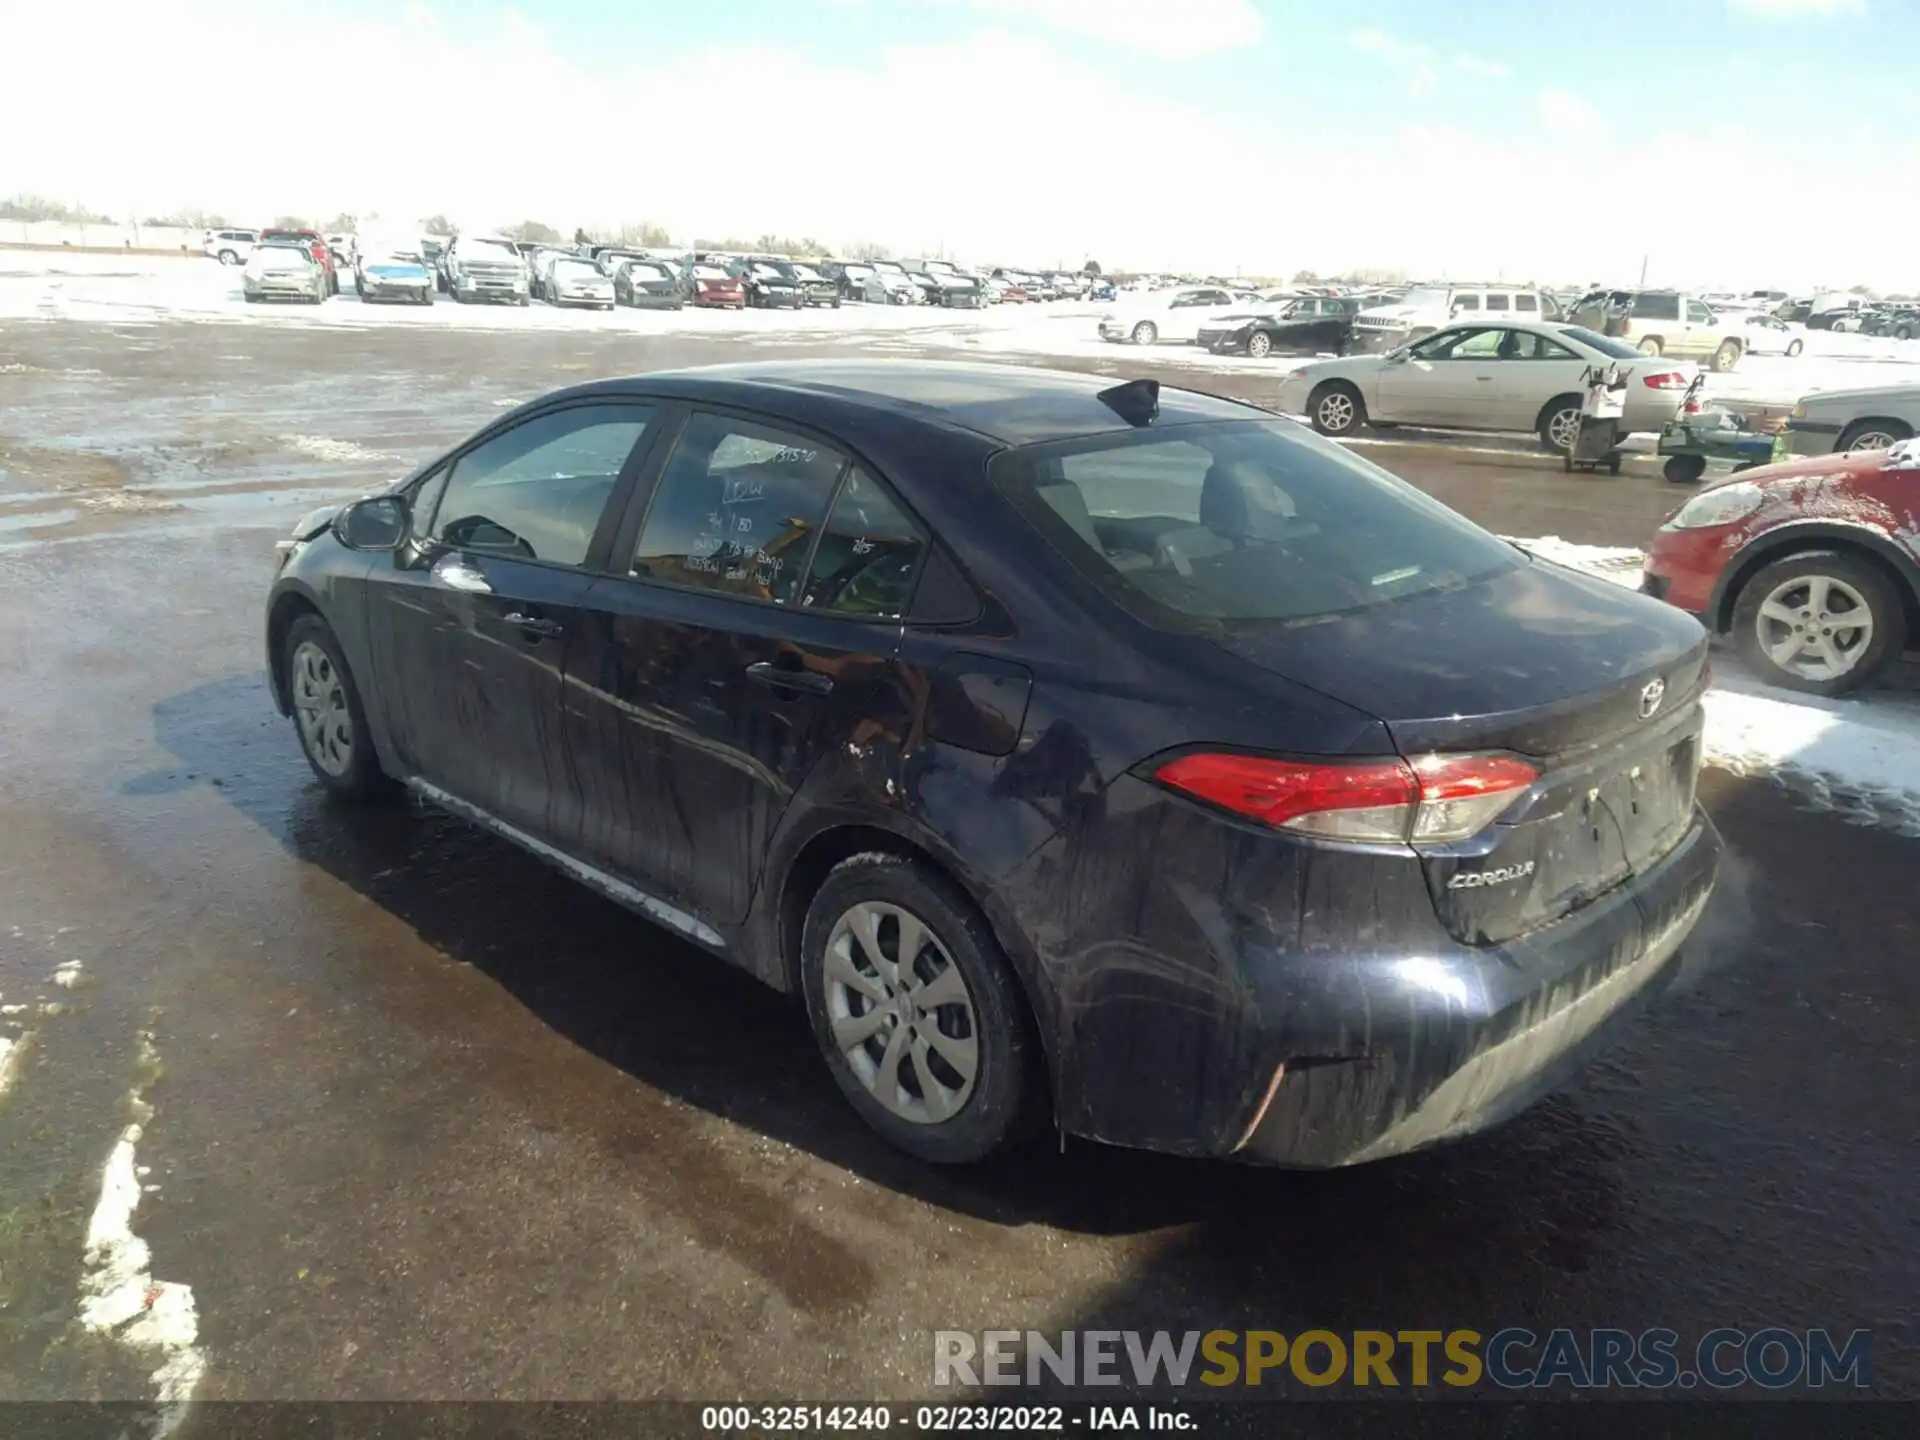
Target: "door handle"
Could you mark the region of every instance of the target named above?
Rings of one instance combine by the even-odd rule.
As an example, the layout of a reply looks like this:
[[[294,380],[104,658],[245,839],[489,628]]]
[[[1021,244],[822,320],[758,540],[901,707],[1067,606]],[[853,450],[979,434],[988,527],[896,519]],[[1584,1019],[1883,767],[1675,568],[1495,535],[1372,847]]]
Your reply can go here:
[[[504,616],[505,623],[537,636],[544,637],[557,637],[564,633],[564,627],[558,622],[513,611]]]
[[[824,695],[832,691],[835,683],[830,676],[815,671],[783,667],[767,660],[748,665],[746,674],[750,680],[773,689]]]

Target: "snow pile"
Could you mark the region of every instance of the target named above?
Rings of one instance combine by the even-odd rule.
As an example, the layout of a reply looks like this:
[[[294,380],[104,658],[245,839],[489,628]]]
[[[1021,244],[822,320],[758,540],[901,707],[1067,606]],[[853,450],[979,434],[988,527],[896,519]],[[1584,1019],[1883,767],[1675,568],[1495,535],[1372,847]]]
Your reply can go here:
[[[80,1322],[85,1330],[109,1335],[158,1362],[151,1378],[163,1410],[153,1435],[163,1438],[178,1427],[205,1370],[205,1356],[198,1346],[198,1316],[193,1290],[184,1284],[155,1280],[150,1271],[151,1253],[147,1243],[131,1229],[142,1191],[135,1154],[151,1111],[138,1084],[130,1097],[134,1120],[125,1127],[104,1168],[100,1196],[88,1225],[81,1288]],[[141,1069],[151,1075],[158,1067],[150,1035],[140,1034]]]
[[[1501,537],[1538,558],[1614,581],[1630,588],[1638,589],[1645,553],[1635,548],[1593,546],[1564,541],[1558,536],[1538,537]]]
[[[307,435],[280,436],[283,444],[292,451],[319,460],[338,463],[368,463],[386,460],[392,457],[354,442]]]

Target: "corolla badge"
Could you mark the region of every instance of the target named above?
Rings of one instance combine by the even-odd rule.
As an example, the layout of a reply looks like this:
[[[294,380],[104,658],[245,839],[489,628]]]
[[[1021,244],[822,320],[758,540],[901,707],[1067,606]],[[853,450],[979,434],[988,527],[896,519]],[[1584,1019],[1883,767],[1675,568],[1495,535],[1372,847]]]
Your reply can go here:
[[[1647,684],[1640,692],[1638,710],[1639,718],[1643,720],[1650,719],[1658,710],[1663,702],[1666,687],[1663,680],[1655,679]]]
[[[1532,874],[1535,868],[1535,862],[1527,861],[1519,864],[1473,872],[1457,872],[1447,883],[1447,890],[1473,889],[1513,882]]]

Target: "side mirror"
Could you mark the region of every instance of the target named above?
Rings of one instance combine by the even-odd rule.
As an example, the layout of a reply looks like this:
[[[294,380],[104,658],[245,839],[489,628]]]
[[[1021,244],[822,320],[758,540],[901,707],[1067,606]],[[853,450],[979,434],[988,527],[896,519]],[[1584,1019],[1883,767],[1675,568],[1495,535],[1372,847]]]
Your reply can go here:
[[[1389,351],[1383,358],[1383,362],[1389,364],[1399,364],[1404,363],[1410,358],[1411,352],[1410,347],[1402,346]]]
[[[407,541],[410,531],[411,519],[409,503],[399,495],[384,495],[362,499],[347,506],[336,517],[333,526],[337,538],[347,549],[372,552],[397,550]]]

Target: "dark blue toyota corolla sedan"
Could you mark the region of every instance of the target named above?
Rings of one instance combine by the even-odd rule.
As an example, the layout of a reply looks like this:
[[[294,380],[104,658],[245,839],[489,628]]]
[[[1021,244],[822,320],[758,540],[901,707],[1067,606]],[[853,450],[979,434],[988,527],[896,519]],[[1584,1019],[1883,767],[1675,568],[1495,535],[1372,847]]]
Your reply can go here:
[[[1707,636],[1692,619],[1652,599],[1527,557],[1374,466],[1265,411],[1201,394],[1063,373],[943,364],[799,362],[664,373],[568,388],[510,413],[387,493],[310,517],[284,542],[265,627],[274,692],[322,783],[355,800],[400,786],[496,832],[805,1004],[827,1066],[860,1115],[898,1146],[934,1161],[970,1161],[1045,1123],[1115,1144],[1313,1167],[1360,1162],[1463,1136],[1511,1115],[1564,1077],[1619,1018],[1668,981],[1714,881],[1720,842],[1695,802]]]

